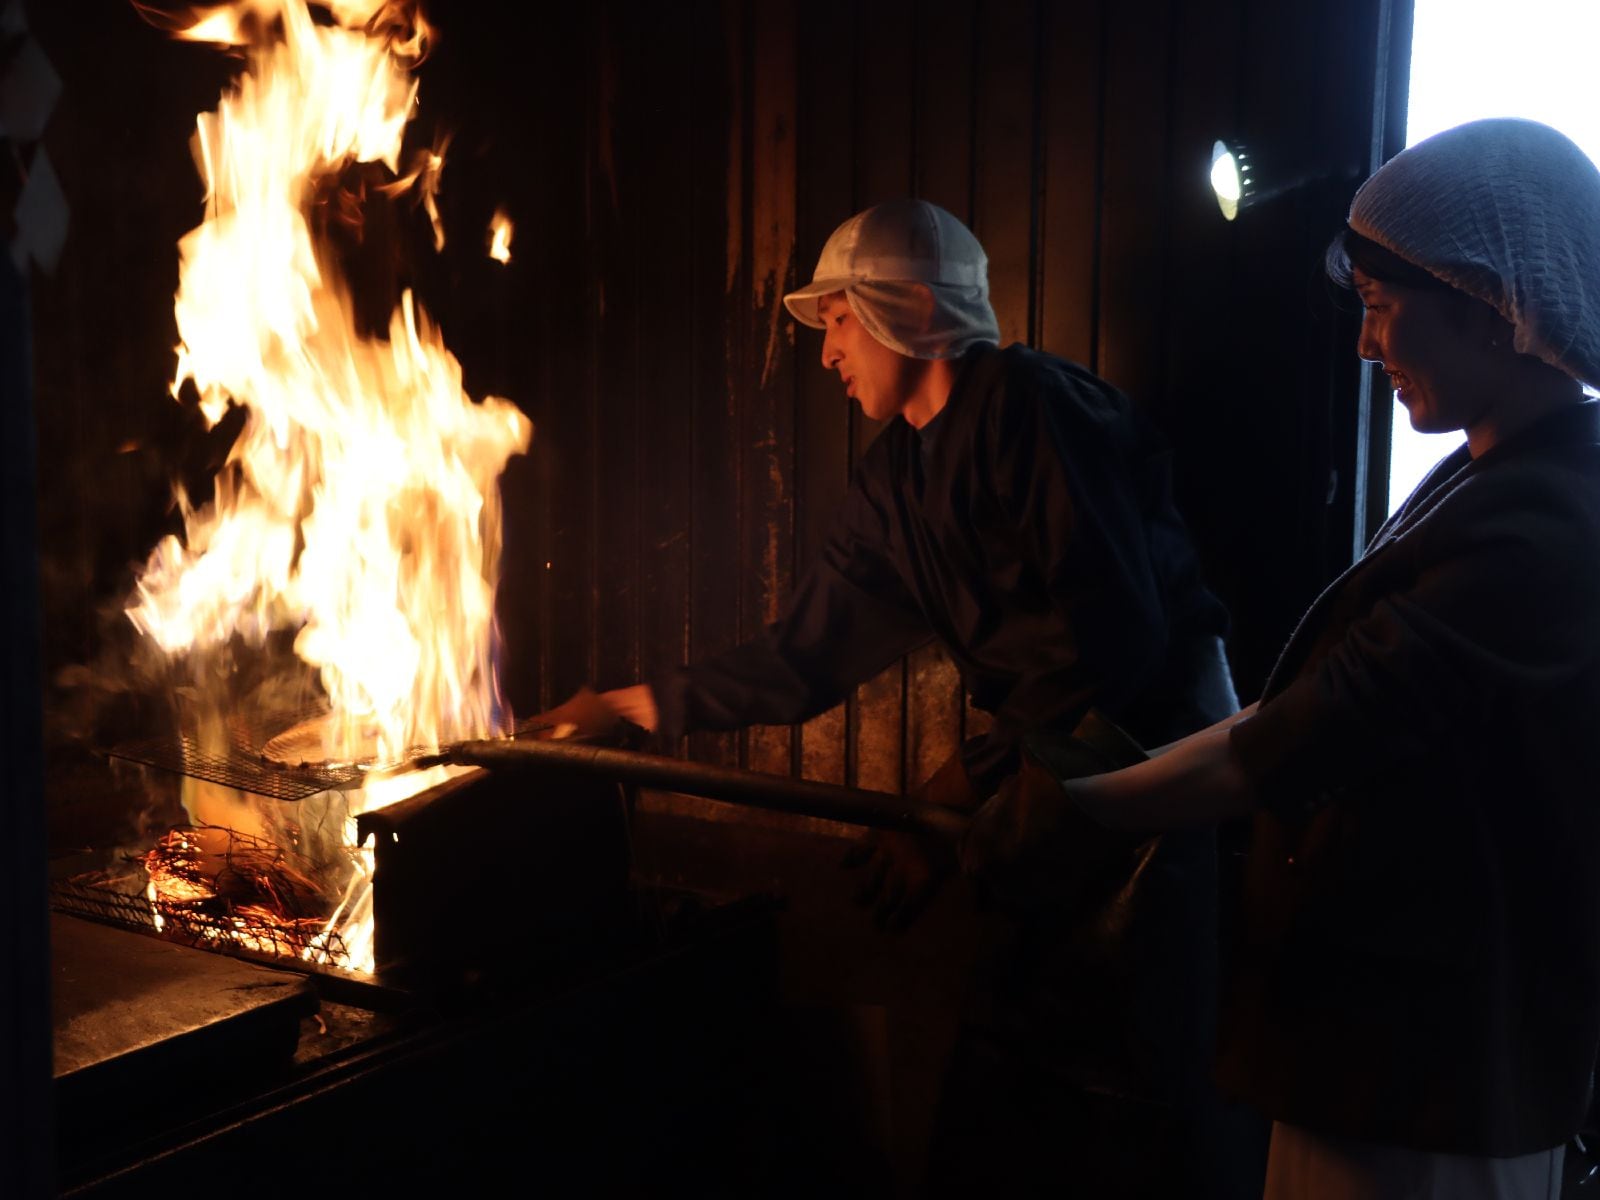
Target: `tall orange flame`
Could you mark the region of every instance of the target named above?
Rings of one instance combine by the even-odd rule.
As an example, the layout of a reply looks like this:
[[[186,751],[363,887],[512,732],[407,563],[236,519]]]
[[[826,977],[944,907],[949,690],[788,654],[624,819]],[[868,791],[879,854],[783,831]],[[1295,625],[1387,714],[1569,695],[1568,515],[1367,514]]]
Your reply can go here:
[[[386,0],[324,0],[334,23],[315,21],[304,0],[242,0],[202,11],[178,36],[245,47],[247,67],[214,112],[200,115],[193,149],[207,188],[204,222],[183,238],[176,312],[180,340],[173,390],[192,382],[208,424],[236,405],[245,409],[244,425],[208,506],[185,510],[185,536],[163,539],[139,579],[129,618],[170,654],[217,645],[239,634],[259,643],[273,629],[297,629],[295,653],[318,670],[332,708],[329,756],[399,760],[411,749],[505,731],[509,723],[496,678],[493,604],[499,551],[498,478],[510,455],[526,450],[532,427],[512,403],[492,397],[476,404],[463,392],[461,368],[408,291],[393,313],[386,340],[359,334],[350,295],[330,253],[316,242],[309,210],[318,185],[354,163],[380,163],[399,175],[402,137],[415,108],[416,85],[407,72],[425,51],[428,30],[412,8]],[[435,186],[442,159],[435,152],[418,172],[390,186]]]

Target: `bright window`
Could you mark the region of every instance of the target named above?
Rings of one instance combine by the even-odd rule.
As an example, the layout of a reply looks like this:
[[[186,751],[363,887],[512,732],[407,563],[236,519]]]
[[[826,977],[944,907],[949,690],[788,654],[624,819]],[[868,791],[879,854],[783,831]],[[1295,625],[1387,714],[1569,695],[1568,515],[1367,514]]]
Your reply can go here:
[[[1536,119],[1560,129],[1600,163],[1600,105],[1595,98],[1594,68],[1600,47],[1600,0],[1416,0],[1406,144],[1466,121],[1495,115]],[[1421,435],[1411,429],[1404,409],[1396,401],[1390,476],[1390,512],[1397,508],[1434,462],[1462,442],[1460,433]]]

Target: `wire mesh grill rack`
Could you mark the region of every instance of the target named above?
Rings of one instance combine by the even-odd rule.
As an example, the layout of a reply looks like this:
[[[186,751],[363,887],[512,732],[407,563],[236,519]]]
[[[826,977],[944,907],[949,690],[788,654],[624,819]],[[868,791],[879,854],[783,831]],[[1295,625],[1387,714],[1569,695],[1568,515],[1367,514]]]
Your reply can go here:
[[[258,955],[348,970],[351,966],[350,951],[337,933],[319,933],[311,937],[301,930],[225,913],[217,913],[181,906],[155,904],[141,892],[122,891],[112,885],[66,880],[50,884],[50,906],[59,912],[162,937],[188,946],[226,953]]]
[[[107,751],[109,756],[282,801],[296,802],[326,790],[359,787],[371,771],[393,771],[427,754],[421,747],[398,762],[283,765],[265,754],[268,743],[284,730],[327,716],[326,705],[308,710],[275,714],[250,721],[235,719],[229,726],[225,753],[207,753],[190,734],[174,734],[124,744]],[[537,716],[518,723],[513,738],[533,738],[551,731],[549,719]]]
[[[228,729],[226,750],[222,754],[205,752],[196,738],[188,734],[174,734],[121,745],[109,751],[110,756],[282,801],[300,801],[327,789],[359,786],[366,774],[361,764],[282,765],[266,757],[263,750],[275,734],[304,720],[324,715],[326,710],[306,712],[280,714],[253,722],[233,721]]]

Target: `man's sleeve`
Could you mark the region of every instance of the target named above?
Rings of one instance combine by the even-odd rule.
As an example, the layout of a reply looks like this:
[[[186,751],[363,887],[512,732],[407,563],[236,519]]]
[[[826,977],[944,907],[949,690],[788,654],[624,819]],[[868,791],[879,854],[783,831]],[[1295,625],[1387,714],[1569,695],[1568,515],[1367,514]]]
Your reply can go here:
[[[1102,383],[1100,391],[1068,377],[1060,394],[1018,398],[1003,409],[996,485],[1029,556],[1041,572],[1051,600],[1076,634],[1085,692],[1102,689],[1119,700],[1130,699],[1165,657],[1166,616],[1146,530],[1144,502],[1160,464],[1151,458],[1127,402]]]
[[[841,702],[855,685],[864,681],[931,636],[922,614],[884,552],[888,530],[880,507],[867,492],[859,471],[822,553],[802,577],[778,620],[756,637],[729,650],[675,670],[651,682],[660,715],[659,733],[669,741],[692,731],[736,729],[755,724],[789,724],[803,721]]]
[[[968,746],[965,758],[975,788],[987,790],[1016,768],[1015,742],[1028,730],[1045,725],[1070,728],[1093,706],[1115,714],[1136,699],[1158,674],[1167,652],[1167,622],[1160,587],[1151,559],[1142,508],[1150,463],[1124,400],[1064,374],[1021,392],[1015,383],[993,399],[986,457],[993,493],[1015,534],[1023,558],[1033,566],[1060,620],[1060,639],[1036,665],[1025,666],[988,736]]]
[[[1353,623],[1319,663],[1231,729],[1232,745],[1265,806],[1294,814],[1316,797],[1380,774],[1392,766],[1435,754],[1469,730],[1483,728],[1505,697],[1555,688],[1592,663],[1600,647],[1600,534],[1582,496],[1562,488],[1562,477],[1530,482],[1526,474],[1515,498],[1503,487],[1464,487],[1412,538],[1427,537],[1425,545],[1392,548],[1388,553],[1415,552],[1422,565],[1406,587],[1384,595]]]

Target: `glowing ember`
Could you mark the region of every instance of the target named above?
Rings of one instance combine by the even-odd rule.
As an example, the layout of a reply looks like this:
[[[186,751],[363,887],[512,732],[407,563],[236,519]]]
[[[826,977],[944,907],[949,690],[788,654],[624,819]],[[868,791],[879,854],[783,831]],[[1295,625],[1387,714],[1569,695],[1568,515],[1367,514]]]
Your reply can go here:
[[[478,404],[464,393],[460,366],[409,292],[400,297],[384,339],[361,334],[334,247],[318,238],[317,206],[348,217],[347,171],[387,170],[379,196],[411,191],[430,213],[438,247],[444,238],[435,203],[444,146],[421,152],[401,177],[402,137],[415,108],[416,86],[409,73],[424,55],[429,31],[412,4],[401,0],[322,0],[316,21],[304,0],[238,0],[205,9],[177,37],[244,48],[247,66],[215,111],[199,116],[193,151],[207,188],[204,221],[181,240],[175,397],[189,383],[212,426],[234,405],[244,410],[244,425],[207,505],[196,509],[179,493],[185,534],[158,543],[139,578],[130,620],[169,655],[225,649],[235,637],[263,647],[274,630],[294,630],[294,653],[317,671],[330,708],[322,757],[394,764],[420,748],[507,732],[512,724],[496,679],[494,601],[500,538],[498,478],[510,456],[527,449],[532,427],[511,402],[491,397]],[[350,965],[371,970],[370,853],[354,850],[354,816],[437,782],[423,771],[376,780],[345,796],[334,895],[344,892],[331,921],[321,879],[320,916],[305,918],[298,889],[288,917],[276,892],[265,899],[222,896],[241,943],[271,940],[273,923],[310,921],[350,945]],[[150,896],[159,911],[217,902],[216,875],[193,867],[193,833],[152,853]],[[276,838],[284,822],[266,810],[242,821],[239,810],[257,803],[243,794],[186,783],[185,803],[198,822],[207,807],[229,813],[226,824]],[[508,260],[510,223],[493,234]],[[213,715],[226,698],[202,696]]]
[[[497,210],[491,222],[490,235],[489,256],[502,264],[509,263],[511,259],[510,245],[513,229],[513,225],[503,210]]]
[[[305,909],[316,904],[319,890],[315,882],[297,869],[281,849],[244,834],[213,826],[182,826],[169,831],[143,858],[149,881],[146,894],[151,903],[157,929],[164,929],[170,919],[201,940],[228,943],[250,950],[281,954],[287,950],[326,961],[333,945],[326,937],[323,918]],[[339,941],[337,952],[343,961],[334,965],[348,965],[348,955]]]

